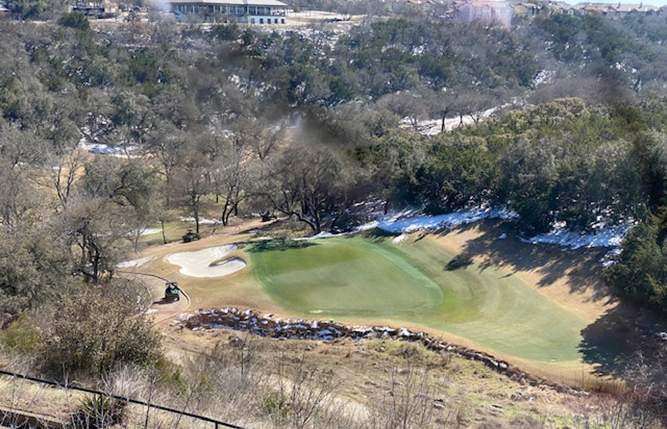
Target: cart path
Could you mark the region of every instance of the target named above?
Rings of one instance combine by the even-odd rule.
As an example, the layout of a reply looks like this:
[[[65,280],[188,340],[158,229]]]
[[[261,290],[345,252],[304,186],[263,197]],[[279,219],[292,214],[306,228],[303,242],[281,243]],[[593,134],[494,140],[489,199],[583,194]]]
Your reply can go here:
[[[150,274],[122,272],[121,274],[127,278],[136,281],[144,286],[149,294],[151,303],[146,314],[151,318],[154,326],[163,325],[168,325],[170,321],[189,309],[191,302],[190,297],[181,288],[181,299],[178,301],[167,303],[163,301],[163,298],[167,280]]]

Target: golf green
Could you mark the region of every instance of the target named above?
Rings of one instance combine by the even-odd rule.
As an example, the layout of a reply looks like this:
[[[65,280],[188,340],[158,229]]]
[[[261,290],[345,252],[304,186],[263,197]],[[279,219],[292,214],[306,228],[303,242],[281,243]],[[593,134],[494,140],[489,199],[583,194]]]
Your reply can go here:
[[[508,272],[493,268],[483,268],[471,263],[456,263],[455,256],[447,253],[439,246],[427,240],[398,245],[386,238],[354,236],[295,242],[267,242],[252,245],[247,249],[255,276],[276,303],[290,312],[304,316],[331,317],[341,320],[366,320],[370,323],[379,320],[408,323],[448,332],[468,339],[486,348],[524,359],[543,362],[569,362],[579,360],[578,346],[581,340],[580,332],[588,323],[556,305]]]

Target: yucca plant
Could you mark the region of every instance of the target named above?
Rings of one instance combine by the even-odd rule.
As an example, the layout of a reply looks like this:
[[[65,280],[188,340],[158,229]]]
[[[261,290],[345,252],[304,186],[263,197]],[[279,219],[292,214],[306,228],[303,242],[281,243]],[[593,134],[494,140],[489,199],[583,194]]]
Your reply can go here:
[[[75,428],[88,429],[100,429],[109,428],[124,421],[125,417],[125,406],[128,404],[124,401],[115,399],[102,395],[97,395],[83,399],[77,411],[72,417],[73,424]]]

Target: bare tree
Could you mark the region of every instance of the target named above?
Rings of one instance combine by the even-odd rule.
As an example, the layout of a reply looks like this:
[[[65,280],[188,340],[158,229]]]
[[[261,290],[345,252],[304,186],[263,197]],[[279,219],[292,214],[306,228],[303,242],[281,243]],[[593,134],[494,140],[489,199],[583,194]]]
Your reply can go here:
[[[347,180],[351,178],[345,174],[344,166],[327,150],[318,148],[310,148],[294,147],[287,150],[270,173],[270,178],[263,194],[271,204],[274,209],[297,220],[305,223],[316,233],[320,233],[325,219],[329,218],[333,225],[345,211],[351,202]]]
[[[235,144],[232,143],[225,154],[218,157],[213,167],[213,179],[215,183],[217,192],[222,198],[221,220],[224,226],[228,225],[230,216],[233,214],[237,217],[239,204],[247,197],[246,188],[251,168],[251,161],[246,159],[243,154],[243,150]]]
[[[188,138],[186,134],[164,123],[164,127],[158,127],[158,130],[151,135],[148,140],[147,152],[155,157],[158,161],[160,165],[160,172],[164,178],[164,183],[163,192],[166,202],[166,209],[171,208],[171,200],[174,188],[174,180],[177,168],[182,162],[184,157],[187,155],[186,150],[188,143]]]
[[[74,188],[75,181],[83,166],[83,156],[80,150],[76,150],[59,156],[55,154],[50,158],[53,160],[48,163],[52,165],[50,179],[52,185],[56,192],[60,204],[63,209],[66,209]]]
[[[394,113],[403,119],[407,118],[415,131],[418,131],[419,122],[426,113],[428,104],[422,94],[406,91],[385,95],[378,101],[378,105]]]
[[[178,183],[179,192],[182,197],[183,206],[188,213],[191,214],[195,222],[196,233],[200,234],[200,222],[203,211],[206,205],[203,198],[209,191],[209,183],[206,177],[208,169],[207,160],[200,152],[199,154],[192,149],[183,163],[182,168],[179,172]]]

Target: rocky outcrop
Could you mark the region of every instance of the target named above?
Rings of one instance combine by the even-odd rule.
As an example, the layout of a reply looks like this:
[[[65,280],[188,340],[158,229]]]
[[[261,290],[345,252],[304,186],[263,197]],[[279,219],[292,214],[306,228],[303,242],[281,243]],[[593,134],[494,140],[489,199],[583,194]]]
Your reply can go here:
[[[192,330],[213,329],[223,328],[244,331],[267,337],[295,340],[319,340],[328,341],[345,338],[356,340],[381,339],[418,342],[428,349],[437,352],[449,352],[467,359],[478,361],[493,370],[522,383],[535,386],[545,386],[553,388],[561,392],[578,393],[573,389],[533,376],[508,363],[489,354],[446,342],[427,333],[401,328],[382,326],[348,325],[331,321],[296,319],[286,319],[248,309],[239,309],[232,306],[213,310],[198,310],[194,313],[185,315],[179,323]]]

